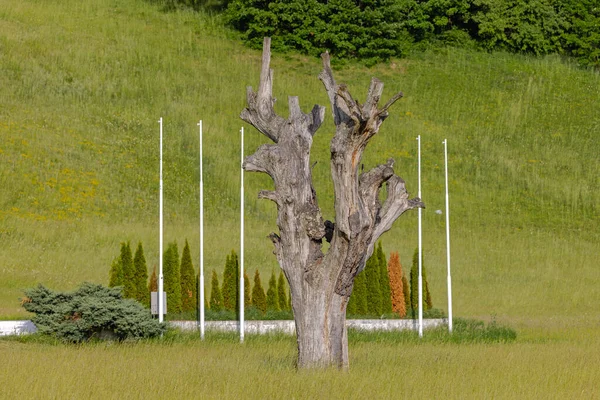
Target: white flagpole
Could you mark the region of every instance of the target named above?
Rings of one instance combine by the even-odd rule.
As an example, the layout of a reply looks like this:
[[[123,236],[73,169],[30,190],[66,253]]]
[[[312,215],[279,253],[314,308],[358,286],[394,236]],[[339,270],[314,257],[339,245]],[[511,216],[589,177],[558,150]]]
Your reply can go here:
[[[243,167],[244,155],[244,128],[242,127],[240,131],[241,135],[241,189],[240,216],[241,220],[240,233],[240,292],[239,294],[240,298],[239,305],[240,303],[240,342],[244,342],[244,330],[245,332],[244,323],[244,171]]]
[[[418,281],[418,315],[419,325],[418,327],[419,337],[423,337],[423,300],[422,267],[422,209],[420,206],[418,209]],[[421,138],[419,134],[417,138],[418,144],[418,196],[421,200]]]
[[[202,120],[200,120],[198,124],[199,128],[199,151],[200,157],[199,166],[200,172],[199,195],[200,219],[199,225],[200,235],[200,249],[199,272],[199,297],[200,331],[201,339],[204,340],[205,332],[205,327],[204,288],[204,252],[203,248],[204,240],[204,235],[203,224],[204,220],[203,197],[203,131]]]
[[[447,278],[448,300],[448,329],[450,333],[452,333],[453,325],[452,302],[451,270],[450,263],[450,232],[449,209],[448,175],[448,167],[447,144],[447,139],[444,139],[443,144],[444,144],[445,166],[445,195],[446,217],[446,221],[447,267]]]
[[[163,154],[163,121],[162,117],[158,121],[160,125],[160,156],[159,179],[159,252],[159,266],[158,289],[158,308],[159,322],[163,322],[164,314],[164,310],[163,293],[164,289],[163,282],[163,170],[162,166]]]

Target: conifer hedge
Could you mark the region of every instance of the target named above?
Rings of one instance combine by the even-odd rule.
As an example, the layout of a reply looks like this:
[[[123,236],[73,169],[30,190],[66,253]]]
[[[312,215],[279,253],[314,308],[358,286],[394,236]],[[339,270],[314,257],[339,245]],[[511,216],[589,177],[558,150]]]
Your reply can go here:
[[[273,270],[268,283],[268,287],[266,295],[267,310],[276,311],[280,311],[279,304],[279,294],[277,288],[277,283],[274,271]]]
[[[222,288],[223,302],[224,309],[231,311],[236,311],[239,307],[238,299],[239,291],[239,264],[238,257],[235,251],[232,250],[230,255],[227,256],[224,271]]]
[[[264,314],[267,310],[267,305],[266,296],[263,288],[258,270],[256,270],[254,277],[254,285],[252,289],[252,306],[259,310]]]
[[[215,270],[212,271],[211,288],[211,293],[209,306],[212,311],[221,311],[223,308],[223,299],[221,291],[219,285],[218,276]]]
[[[187,239],[186,240],[182,255],[180,267],[181,304],[182,312],[186,312],[195,311],[197,308],[197,302],[198,296],[197,291],[196,276],[191,257],[189,245]]]
[[[148,281],[148,275],[147,266],[142,245],[140,241],[135,253],[134,260],[135,279],[136,293],[135,299],[146,307],[150,307],[150,296],[147,283]]]
[[[167,309],[168,313],[173,314],[179,313],[182,311],[181,302],[181,282],[178,247],[176,242],[172,242],[168,246],[163,257],[163,268],[164,290],[167,294]]]

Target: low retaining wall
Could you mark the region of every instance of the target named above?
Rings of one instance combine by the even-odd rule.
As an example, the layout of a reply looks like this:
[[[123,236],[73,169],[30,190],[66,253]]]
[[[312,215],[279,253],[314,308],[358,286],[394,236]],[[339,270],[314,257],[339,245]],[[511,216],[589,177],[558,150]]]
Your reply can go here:
[[[0,321],[0,336],[17,335],[27,334],[37,332],[36,326],[29,320],[22,320],[18,321]]]
[[[418,321],[410,319],[390,319],[386,320],[382,319],[365,319],[361,320],[346,320],[346,325],[348,328],[372,331],[377,330],[384,331],[407,330],[418,330]],[[245,323],[245,333],[250,334],[261,334],[276,333],[295,334],[295,324],[293,320],[281,320],[267,321],[247,320]],[[29,334],[37,332],[36,326],[29,320],[23,320],[21,321],[0,321],[0,336]],[[205,330],[210,331],[235,332],[239,332],[239,321],[205,321]],[[197,321],[169,321],[170,325],[184,331],[189,331],[198,330],[199,326]],[[447,324],[447,319],[426,319],[422,321],[424,329],[428,329]]]
[[[346,325],[348,328],[372,331],[418,330],[418,320],[406,319],[374,319],[352,320],[346,320]],[[250,334],[259,334],[276,333],[295,334],[295,324],[293,320],[258,321],[254,320],[247,320],[245,323],[245,333]],[[205,327],[206,331],[239,332],[239,321],[205,321]],[[199,326],[197,321],[169,321],[170,325],[184,331],[189,331],[198,330]],[[429,329],[448,324],[446,319],[425,319],[423,322],[423,329]]]

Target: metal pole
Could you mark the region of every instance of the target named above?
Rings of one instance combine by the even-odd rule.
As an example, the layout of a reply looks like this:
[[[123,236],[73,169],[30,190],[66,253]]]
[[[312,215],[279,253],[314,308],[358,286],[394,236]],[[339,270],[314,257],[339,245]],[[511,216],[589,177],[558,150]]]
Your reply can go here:
[[[241,171],[241,189],[240,212],[241,225],[240,226],[240,294],[239,292],[240,300],[239,302],[240,306],[240,342],[244,341],[244,265],[244,171],[243,167],[244,155],[244,128],[242,127],[240,131],[241,135],[241,165],[240,163]]]
[[[423,337],[423,305],[422,262],[422,208],[419,206],[418,213],[418,286],[418,317],[419,323],[418,327],[419,337]],[[417,138],[418,144],[418,196],[421,200],[421,138],[419,134]]]
[[[163,157],[163,120],[162,117],[158,121],[160,125],[160,155],[159,178],[159,266],[158,289],[158,306],[159,322],[163,322],[164,314],[164,310],[163,293],[164,289],[163,282],[163,169],[162,165]]]
[[[203,226],[204,220],[203,197],[203,131],[202,120],[200,120],[198,124],[199,128],[199,152],[200,156],[199,167],[200,172],[199,195],[200,221],[199,223],[200,237],[199,284],[199,297],[200,331],[201,339],[204,340],[205,332],[205,327],[204,288],[204,252],[203,248],[204,240],[204,233]]]
[[[443,144],[444,144],[445,166],[445,195],[446,217],[446,225],[447,259],[447,278],[448,300],[448,329],[450,333],[452,333],[453,325],[452,302],[451,270],[450,261],[450,231],[449,208],[448,176],[448,167],[447,144],[447,139],[444,139]]]

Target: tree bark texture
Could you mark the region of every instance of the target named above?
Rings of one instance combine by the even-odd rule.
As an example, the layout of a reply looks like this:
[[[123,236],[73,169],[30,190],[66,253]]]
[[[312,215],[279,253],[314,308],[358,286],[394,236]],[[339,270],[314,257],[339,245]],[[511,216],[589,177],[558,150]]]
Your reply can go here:
[[[361,105],[352,97],[346,87],[335,82],[328,53],[322,54],[323,69],[319,76],[328,94],[336,128],[331,144],[331,168],[335,193],[335,222],[323,221],[313,185],[309,158],[313,137],[323,121],[326,108],[316,105],[307,115],[301,111],[297,97],[289,96],[289,118],[285,119],[275,113],[272,92],[273,72],[270,68],[270,38],[264,38],[262,64],[258,91],[247,88],[247,107],[241,112],[241,118],[253,126],[275,143],[260,146],[254,154],[247,157],[243,165],[245,170],[267,173],[274,181],[274,191],[260,191],[259,197],[271,200],[277,205],[279,233],[273,233],[269,236],[275,248],[274,252],[290,286],[297,336],[299,368],[332,367],[348,368],[347,330],[345,326],[346,308],[356,274],[364,269],[366,261],[372,254],[377,240],[404,211],[424,206],[419,198],[409,199],[404,180],[394,174],[392,159],[360,175],[359,168],[363,152],[370,139],[376,134],[394,102],[402,97],[402,92],[395,95],[381,108],[377,108],[383,89],[383,83],[377,79],[372,79],[365,104]],[[386,183],[388,196],[382,205],[379,200],[379,192]],[[322,251],[322,244],[324,239],[332,243],[326,255]]]

